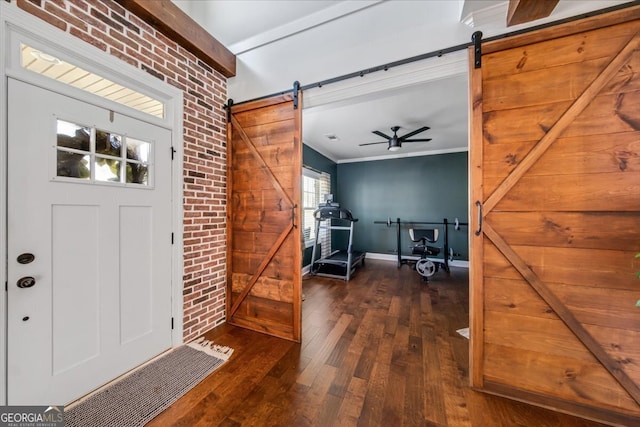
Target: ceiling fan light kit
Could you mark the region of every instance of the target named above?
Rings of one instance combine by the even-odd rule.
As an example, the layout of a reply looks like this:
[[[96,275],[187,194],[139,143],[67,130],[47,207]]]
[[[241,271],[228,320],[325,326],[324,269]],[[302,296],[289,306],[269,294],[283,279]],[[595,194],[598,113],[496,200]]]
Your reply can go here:
[[[396,151],[400,150],[401,146],[401,144],[398,139],[398,138],[394,136],[394,137],[389,140],[388,151]]]
[[[413,136],[430,129],[428,126],[424,126],[403,136],[399,137],[397,135],[397,131],[401,128],[397,126],[390,127],[393,132],[393,136],[389,136],[379,131],[371,132],[388,140],[387,141],[370,143],[359,144],[359,146],[363,146],[388,143],[388,151],[397,151],[401,149],[403,142],[409,143],[414,142],[426,142],[431,141],[431,138],[425,139],[408,139]]]

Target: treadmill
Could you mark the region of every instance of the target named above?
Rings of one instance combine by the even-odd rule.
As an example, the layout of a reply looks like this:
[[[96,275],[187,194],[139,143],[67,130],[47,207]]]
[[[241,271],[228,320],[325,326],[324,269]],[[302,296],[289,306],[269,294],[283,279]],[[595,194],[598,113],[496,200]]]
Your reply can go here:
[[[314,213],[314,217],[316,221],[315,237],[315,241],[313,246],[310,271],[312,275],[323,276],[342,279],[348,282],[358,266],[364,265],[366,252],[354,251],[352,247],[354,223],[358,221],[348,209],[340,208],[338,203],[329,202],[320,205]],[[349,241],[347,250],[335,250],[328,257],[322,258],[316,260],[316,256],[319,234],[320,229],[340,230],[349,232]]]

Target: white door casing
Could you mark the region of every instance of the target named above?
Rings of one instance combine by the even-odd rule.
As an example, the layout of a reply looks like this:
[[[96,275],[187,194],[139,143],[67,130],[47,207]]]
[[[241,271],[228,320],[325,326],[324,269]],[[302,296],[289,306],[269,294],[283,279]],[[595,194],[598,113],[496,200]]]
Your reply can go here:
[[[11,107],[8,112],[8,295],[8,404],[66,404],[159,354],[171,346],[171,256],[171,131],[166,129],[25,83],[8,79],[8,96]],[[57,120],[69,122],[151,142],[149,185],[92,183],[85,180],[57,177]],[[28,288],[18,288],[17,283],[21,277],[33,277],[36,284]],[[19,264],[16,257],[23,253],[32,253],[36,258],[29,264]]]

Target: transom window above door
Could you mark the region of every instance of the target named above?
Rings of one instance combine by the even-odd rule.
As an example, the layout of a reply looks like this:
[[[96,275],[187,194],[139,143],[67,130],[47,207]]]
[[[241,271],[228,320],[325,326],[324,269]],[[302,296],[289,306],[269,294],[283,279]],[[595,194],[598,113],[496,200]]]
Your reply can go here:
[[[78,181],[129,184],[150,185],[150,175],[152,148],[151,142],[145,141],[94,127],[86,126],[59,119],[57,123],[56,154],[56,177],[67,178]]]
[[[52,79],[83,90],[156,117],[164,118],[164,103],[130,88],[123,86],[101,76],[60,59],[55,56],[21,43],[21,64],[23,68]]]

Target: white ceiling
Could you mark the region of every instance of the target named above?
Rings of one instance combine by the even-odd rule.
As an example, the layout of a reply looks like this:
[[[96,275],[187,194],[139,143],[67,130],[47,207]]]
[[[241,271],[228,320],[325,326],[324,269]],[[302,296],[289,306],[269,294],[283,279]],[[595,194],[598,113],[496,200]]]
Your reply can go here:
[[[232,48],[236,44],[285,25],[337,4],[335,0],[309,0],[305,1],[277,0],[174,0],[174,3],[191,15],[209,31],[220,42],[236,54],[238,50]]]
[[[304,92],[303,142],[338,163],[462,151],[468,150],[468,105],[467,99],[468,85],[466,53],[435,58],[371,74],[366,83],[356,78]],[[361,16],[365,20],[384,4],[387,9],[395,4],[402,8],[420,7],[420,14],[442,10],[442,2],[432,0],[409,2],[394,0],[345,1],[183,0],[173,1],[238,56],[241,69],[249,69],[248,77],[240,75],[230,82],[230,93],[235,88],[241,92],[250,77],[258,81],[265,78],[251,61],[259,49],[268,50],[271,55],[279,41],[289,40],[310,31],[318,37],[336,38],[335,30],[344,21],[345,43],[349,39],[346,34],[351,28],[345,24]],[[520,26],[505,28],[507,1],[479,0],[449,0],[457,2],[455,22],[451,22],[453,37],[449,40],[442,28],[430,35],[438,40],[439,49],[459,44],[460,32],[469,34],[479,28],[488,36],[524,28]],[[400,126],[399,137],[424,125],[432,128],[414,138],[432,138],[431,142],[403,144],[401,151],[388,152],[385,144],[362,147],[358,144],[381,141],[372,131],[377,130],[391,136],[391,126]],[[551,17],[529,24],[534,25],[626,2],[618,0],[561,0]],[[379,27],[381,31],[397,31],[402,23],[375,21],[367,25]],[[292,59],[290,67],[305,67]],[[328,140],[327,134],[337,135],[338,141]]]
[[[345,100],[305,109],[303,113],[303,140],[308,145],[337,162],[375,160],[400,157],[461,151],[467,151],[467,74],[458,75],[437,80],[350,98]],[[391,126],[400,126],[398,137],[424,126],[429,126],[431,129],[419,134],[414,138],[433,138],[428,142],[405,143],[399,151],[393,152],[387,151],[387,143],[360,147],[358,144],[385,141],[371,132],[377,130],[387,135],[392,135]],[[336,135],[340,140],[332,141],[327,138],[327,134]]]

